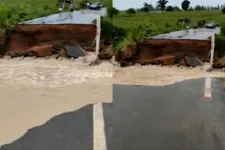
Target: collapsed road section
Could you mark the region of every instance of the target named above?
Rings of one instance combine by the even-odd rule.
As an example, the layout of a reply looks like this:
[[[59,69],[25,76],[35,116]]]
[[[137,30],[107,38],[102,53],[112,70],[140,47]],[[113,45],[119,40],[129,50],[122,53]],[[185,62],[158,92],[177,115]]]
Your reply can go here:
[[[128,45],[121,49],[118,53],[117,59],[120,61],[123,66],[127,65],[130,63],[140,63],[141,65],[152,64],[172,65],[176,63],[184,63],[189,60],[190,60],[190,64],[194,65],[198,65],[200,62],[198,58],[202,60],[207,60],[209,54],[211,49],[211,42],[207,40],[191,40],[169,39],[171,40],[163,39],[152,39],[148,40],[143,41],[145,42],[135,44],[133,45]],[[191,60],[194,57],[196,61],[191,61]]]
[[[150,64],[155,65],[172,65],[176,64],[184,66],[190,66],[194,67],[203,65],[203,62],[209,62],[210,60],[211,50],[213,49],[212,45],[213,45],[212,41],[209,37],[213,35],[213,31],[208,31],[201,29],[192,33],[192,30],[187,33],[183,31],[179,31],[161,35],[153,37],[150,39],[145,39],[143,42],[130,44],[125,46],[118,51],[116,59],[121,64],[119,65],[123,67],[138,63],[142,65],[146,65]],[[225,68],[225,57],[220,57],[214,56],[213,68]]]
[[[54,54],[64,57],[73,57],[77,58],[78,57],[83,56],[89,51],[95,51],[94,42],[96,35],[96,25],[90,24],[44,24],[43,25],[39,24],[35,25],[36,24],[21,24],[17,25],[13,28],[11,37],[8,42],[6,49],[6,54],[12,57],[27,56],[32,56],[43,57],[50,56]],[[105,56],[107,55],[102,56],[103,51],[109,47],[109,45],[105,45],[104,39],[102,39],[100,43],[100,58],[109,58],[112,56]]]
[[[111,59],[113,54],[112,50],[112,46],[111,42],[106,41],[104,36],[100,36],[101,24],[101,20],[100,16],[105,16],[106,9],[102,8],[101,10],[97,11],[89,11],[89,10],[82,12],[82,10],[73,12],[72,16],[68,15],[66,12],[61,14],[56,14],[41,18],[34,19],[32,20],[15,25],[12,30],[10,36],[6,41],[4,45],[4,54],[8,55],[12,58],[19,57],[45,57],[54,55],[57,58],[64,57],[71,58],[76,58],[85,56],[89,54],[96,51],[97,58],[104,59]],[[94,19],[97,19],[97,24],[93,24]]]

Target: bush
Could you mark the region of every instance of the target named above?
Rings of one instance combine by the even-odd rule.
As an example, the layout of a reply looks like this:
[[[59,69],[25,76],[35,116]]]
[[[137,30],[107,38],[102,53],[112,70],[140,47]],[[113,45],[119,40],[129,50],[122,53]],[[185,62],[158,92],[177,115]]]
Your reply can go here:
[[[104,19],[102,16],[101,21],[101,36],[105,37],[107,39],[112,40],[113,38],[113,31],[114,27],[112,23],[112,20],[110,19]],[[96,23],[96,20],[94,20],[93,23]]]
[[[114,12],[112,0],[108,0],[106,3],[107,11],[107,16],[112,19],[112,18],[114,14]]]
[[[222,13],[225,14],[225,7],[222,8]]]
[[[136,10],[134,8],[130,8],[125,12],[131,16],[132,14],[136,14]]]
[[[127,33],[127,37],[126,35],[127,40],[131,42],[132,43],[137,43],[142,41],[145,37],[145,28],[144,30],[143,26],[139,25],[140,26],[137,26],[130,28],[128,32]]]
[[[19,18],[25,18],[26,15],[28,15],[24,12],[19,12],[18,14]]]
[[[220,25],[221,35],[224,36],[225,36],[225,23],[224,25]]]
[[[165,24],[165,28],[168,28],[172,26],[168,23],[168,22]]]
[[[198,20],[197,22],[197,26],[200,27],[205,27],[206,21],[204,20]]]
[[[48,5],[44,5],[44,10],[48,10],[49,8],[49,6]]]
[[[112,10],[112,15],[118,16],[117,15],[119,14],[119,10],[113,7]]]
[[[215,52],[218,57],[221,57],[225,55],[225,36],[221,35],[216,35],[215,40]]]
[[[79,8],[81,9],[85,9],[86,7],[86,2],[87,1],[83,0],[79,2]]]
[[[174,7],[170,6],[169,5],[166,9],[166,11],[170,12],[174,11]]]
[[[127,32],[128,31],[123,28],[115,26],[113,26],[113,34],[112,32],[113,36],[113,39],[115,43],[115,44],[119,41],[124,39],[127,33]]]

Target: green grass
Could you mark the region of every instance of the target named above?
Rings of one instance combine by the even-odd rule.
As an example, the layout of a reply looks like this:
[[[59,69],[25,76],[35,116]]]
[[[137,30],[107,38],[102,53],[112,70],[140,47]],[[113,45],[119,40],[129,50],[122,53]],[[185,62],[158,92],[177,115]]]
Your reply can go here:
[[[57,1],[58,0],[35,0],[37,1],[33,0],[19,0],[21,1],[15,0],[1,0],[0,5],[2,4],[2,5],[7,7],[8,6],[10,7],[11,6],[26,5],[24,4],[32,5],[33,7],[37,6],[35,7],[43,7],[45,4],[55,6],[55,5]]]
[[[142,28],[138,30],[141,32],[136,34],[139,38],[143,38],[147,36],[152,36],[170,32],[182,29],[182,24],[177,22],[178,19],[186,17],[191,19],[192,22],[199,22],[197,21],[203,20],[207,22],[211,22],[212,21],[217,23],[221,25],[221,24],[225,24],[225,15],[218,11],[189,11],[185,12],[181,11],[182,12],[174,12],[152,13],[147,13],[149,14],[138,12],[137,14],[130,16],[128,15],[124,12],[120,12],[119,15],[113,17],[113,25],[121,28],[127,31],[127,36],[122,38],[120,39],[126,39],[126,42],[129,37],[128,38],[129,32],[134,32],[133,30],[142,26]],[[122,47],[125,42],[120,40],[116,43],[115,44],[115,51],[116,51]],[[184,24],[183,28],[186,26]],[[145,32],[145,34],[142,33]],[[140,35],[141,33],[142,37]],[[132,43],[132,41],[129,42]]]
[[[0,29],[4,29],[8,27],[12,27],[14,25],[18,23],[36,18],[41,17],[43,17],[57,12],[56,0],[40,0],[36,1],[32,0],[19,0],[21,1],[13,0],[1,0],[0,5]]]
[[[113,21],[114,25],[124,28],[131,28],[135,26],[141,25],[145,25],[151,27],[152,30],[154,35],[156,34],[160,34],[169,30],[174,30],[179,29],[182,27],[179,25],[177,25],[177,20],[185,17],[190,18],[192,22],[196,22],[200,20],[211,21],[213,21],[219,23],[225,22],[225,15],[218,11],[197,11],[199,12],[193,11],[190,11],[186,12],[174,12],[154,13],[150,13],[146,15],[145,13],[137,13],[137,14],[130,17],[123,12],[113,18]]]

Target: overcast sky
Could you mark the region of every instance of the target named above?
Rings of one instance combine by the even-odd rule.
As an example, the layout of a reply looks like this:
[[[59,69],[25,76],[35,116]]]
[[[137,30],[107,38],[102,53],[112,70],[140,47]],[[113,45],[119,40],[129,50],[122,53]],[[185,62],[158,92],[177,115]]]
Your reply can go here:
[[[157,4],[155,3],[159,0],[113,0],[113,3],[114,7],[115,7],[120,10],[124,10],[130,8],[138,8],[142,7],[144,2],[146,2],[152,4],[154,6]],[[217,4],[224,4],[225,2],[225,0],[190,0],[191,4],[189,5],[194,6],[195,6],[199,4],[202,5],[209,6],[207,5],[217,6]],[[183,0],[167,0],[170,2],[166,4],[168,5],[167,6],[169,5],[181,7],[181,4]]]

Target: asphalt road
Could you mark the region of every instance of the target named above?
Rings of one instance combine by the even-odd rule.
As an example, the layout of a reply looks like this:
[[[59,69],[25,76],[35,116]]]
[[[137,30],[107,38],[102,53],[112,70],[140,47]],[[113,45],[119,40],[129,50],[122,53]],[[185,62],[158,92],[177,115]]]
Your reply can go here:
[[[224,88],[221,83],[215,79],[212,79],[212,99],[208,100],[204,99],[204,92],[205,78],[200,78],[202,79],[189,80],[171,85],[162,87],[136,86],[118,85],[114,85],[113,90],[113,149],[120,150],[225,150],[225,95]]]
[[[171,32],[166,34],[162,34],[155,36],[154,36],[150,38],[157,39],[190,39],[201,40],[205,40],[209,38],[207,37],[213,36],[211,35],[220,33],[220,28],[218,27],[214,29],[201,28],[197,29],[196,28],[196,33],[194,29],[189,29],[189,32],[188,32],[185,30]]]
[[[1,146],[0,150],[93,150],[93,105],[91,104],[73,112],[66,113],[56,116],[48,121],[45,124],[29,129],[25,135],[11,143]],[[106,129],[105,131],[107,139],[107,146],[111,140],[110,137],[112,137],[112,125],[111,118],[112,108],[112,104],[106,102],[103,106],[105,125]],[[15,127],[16,129],[16,124]]]
[[[103,104],[103,109],[107,150],[225,150],[225,98],[224,85],[214,78],[212,80],[212,99],[205,99],[204,95],[205,77],[199,79],[189,80],[166,86],[161,87],[122,85],[113,85],[113,104],[107,103]],[[93,132],[93,105],[87,105],[81,109],[56,116],[41,126],[35,127],[27,131],[25,135],[13,142],[2,146],[0,150],[77,150],[93,150],[93,139],[95,138]]]
[[[95,20],[97,15],[102,16],[106,16],[106,8],[103,8],[99,10],[84,10],[74,11],[71,17],[69,12],[64,12],[59,14],[55,14],[44,17],[38,18],[21,23],[22,24],[92,24],[92,21]]]

